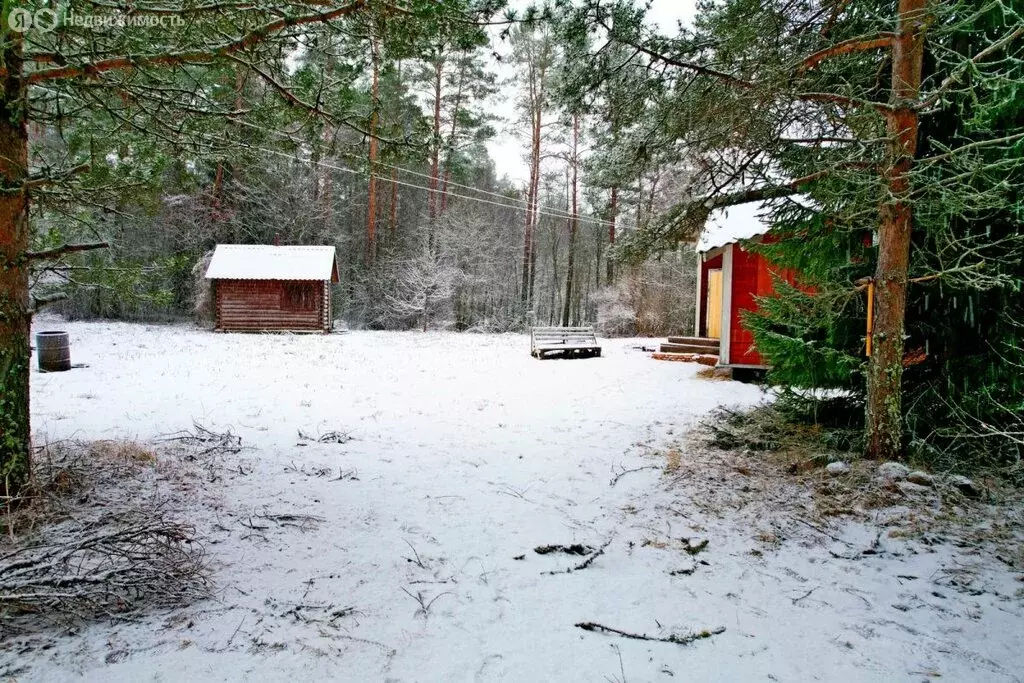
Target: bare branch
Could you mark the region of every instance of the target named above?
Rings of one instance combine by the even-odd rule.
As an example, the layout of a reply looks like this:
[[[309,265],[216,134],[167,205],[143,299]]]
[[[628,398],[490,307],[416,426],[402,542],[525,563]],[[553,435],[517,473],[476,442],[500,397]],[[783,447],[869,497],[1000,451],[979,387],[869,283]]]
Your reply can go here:
[[[855,38],[840,42],[830,47],[812,54],[804,58],[795,70],[799,75],[813,68],[821,62],[832,57],[850,53],[892,47],[896,35],[887,32],[879,34],[877,38]]]
[[[29,260],[51,260],[72,253],[109,248],[109,242],[99,242],[95,243],[73,244],[65,244],[59,247],[36,252],[25,252],[25,258]]]
[[[701,639],[705,639],[725,632],[725,627],[719,627],[704,630],[689,634],[671,634],[665,637],[659,637],[625,631],[593,622],[581,622],[574,625],[578,628],[592,632],[607,633],[631,639],[672,643],[683,645],[687,645]]]
[[[56,176],[44,174],[39,174],[28,177],[21,186],[20,189],[25,190],[29,190],[51,184],[63,182],[75,175],[88,172],[91,167],[89,163],[84,163],[70,169]],[[19,188],[16,184],[13,188],[16,192]]]

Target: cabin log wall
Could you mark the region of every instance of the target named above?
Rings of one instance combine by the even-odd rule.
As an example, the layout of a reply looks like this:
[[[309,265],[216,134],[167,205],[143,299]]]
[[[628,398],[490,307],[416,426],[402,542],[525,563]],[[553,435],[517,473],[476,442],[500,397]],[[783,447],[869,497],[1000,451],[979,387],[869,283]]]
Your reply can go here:
[[[330,313],[328,308],[329,286],[321,281],[238,280],[224,280],[215,281],[216,329],[220,331],[265,331],[326,332],[330,330]],[[297,310],[288,305],[287,288],[301,288],[313,305]]]

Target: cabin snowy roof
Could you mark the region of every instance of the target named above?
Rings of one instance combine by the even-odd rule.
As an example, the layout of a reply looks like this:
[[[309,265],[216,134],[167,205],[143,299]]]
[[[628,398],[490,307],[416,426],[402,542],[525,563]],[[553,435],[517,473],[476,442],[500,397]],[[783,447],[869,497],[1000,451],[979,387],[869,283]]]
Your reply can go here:
[[[703,253],[733,243],[767,234],[772,228],[769,218],[772,212],[769,201],[747,203],[716,209],[711,212],[697,243],[697,253]],[[786,200],[810,209],[815,209],[819,206],[807,195],[802,193],[789,196]]]
[[[698,241],[697,252],[705,252],[735,242],[765,234],[771,229],[767,220],[768,208],[764,202],[751,202],[713,210],[710,214]]]
[[[337,281],[336,249],[332,246],[292,246],[219,244],[216,248],[205,275],[206,279],[215,279]]]

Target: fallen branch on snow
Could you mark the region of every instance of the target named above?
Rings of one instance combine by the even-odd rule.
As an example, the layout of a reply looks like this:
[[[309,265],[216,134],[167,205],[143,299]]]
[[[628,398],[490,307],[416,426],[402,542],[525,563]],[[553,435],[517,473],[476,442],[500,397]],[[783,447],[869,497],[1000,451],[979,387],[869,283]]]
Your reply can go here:
[[[709,539],[689,538],[682,539],[682,541],[686,544],[684,548],[687,553],[691,555],[696,555],[704,551],[709,546]]]
[[[301,429],[296,431],[298,432],[298,439],[301,441],[322,443],[329,444],[344,444],[355,439],[347,432],[338,430],[330,431],[322,434],[315,438],[305,433]]]
[[[619,479],[628,474],[650,469],[659,469],[659,467],[655,465],[650,465],[646,466],[643,466],[631,469],[627,469],[621,466],[621,471],[616,474],[609,482],[609,486],[615,486]]]
[[[848,547],[853,547],[853,544],[847,541],[842,539],[819,526],[799,517],[794,517],[795,521],[801,523],[836,542],[846,545]]]
[[[315,529],[327,519],[319,516],[295,513],[265,513],[255,515],[257,518],[276,522],[280,526],[293,526],[298,528],[303,531]]]
[[[811,595],[819,588],[819,586],[815,586],[798,597],[791,599],[792,604],[795,605]]]
[[[423,563],[423,562],[415,547],[407,540],[403,538],[403,540],[410,548],[415,556],[415,560],[407,557],[405,558],[407,562],[415,564],[425,570],[429,568]]]
[[[553,545],[539,546],[533,549],[536,554],[544,555],[554,553],[562,553],[582,556],[594,551],[592,547],[581,544],[575,544],[567,546],[559,544],[551,544]]]
[[[705,639],[722,633],[726,630],[724,626],[704,630],[688,634],[671,634],[665,637],[651,636],[624,631],[593,622],[581,622],[574,625],[584,630],[595,632],[606,633],[631,639],[672,643],[683,645],[688,645],[698,640]]]
[[[428,601],[422,592],[418,591],[415,595],[404,587],[400,587],[402,591],[418,602],[420,608],[415,612],[414,616],[422,614],[425,620],[429,617],[430,609],[434,603],[440,598],[446,595],[454,596],[454,593],[447,591],[438,594]]]
[[[584,561],[574,567],[561,570],[553,570],[544,572],[541,574],[551,575],[572,573],[572,572],[588,568],[596,558],[604,554],[605,551],[612,541],[612,539],[610,539],[595,551],[590,554]]]

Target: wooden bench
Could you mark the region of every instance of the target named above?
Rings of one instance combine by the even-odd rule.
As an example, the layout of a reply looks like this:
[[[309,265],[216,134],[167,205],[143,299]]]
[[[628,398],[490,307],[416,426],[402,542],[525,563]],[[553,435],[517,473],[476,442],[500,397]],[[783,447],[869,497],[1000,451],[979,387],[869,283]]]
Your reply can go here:
[[[599,357],[601,353],[601,348],[597,343],[594,327],[533,327],[531,331],[531,355],[539,359],[545,358],[549,355],[560,355],[564,357]]]

